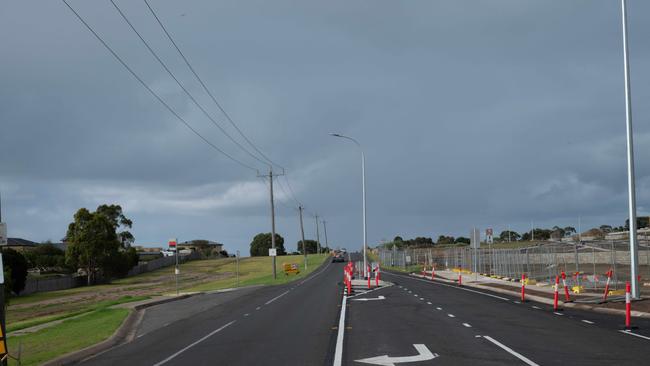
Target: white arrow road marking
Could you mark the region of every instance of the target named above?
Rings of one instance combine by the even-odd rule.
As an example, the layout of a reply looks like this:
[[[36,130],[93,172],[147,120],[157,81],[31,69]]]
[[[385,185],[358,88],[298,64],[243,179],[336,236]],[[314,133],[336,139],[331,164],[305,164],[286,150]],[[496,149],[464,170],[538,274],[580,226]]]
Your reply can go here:
[[[390,357],[387,355],[380,356],[358,360],[354,362],[358,362],[370,364],[388,366],[394,366],[395,364],[402,363],[418,362],[431,360],[439,356],[439,355],[435,353],[431,353],[429,349],[423,344],[412,344],[418,352],[418,355],[413,356],[397,357]]]
[[[376,298],[357,298],[351,300],[356,301],[368,301],[381,300],[385,300],[385,297],[381,295]]]

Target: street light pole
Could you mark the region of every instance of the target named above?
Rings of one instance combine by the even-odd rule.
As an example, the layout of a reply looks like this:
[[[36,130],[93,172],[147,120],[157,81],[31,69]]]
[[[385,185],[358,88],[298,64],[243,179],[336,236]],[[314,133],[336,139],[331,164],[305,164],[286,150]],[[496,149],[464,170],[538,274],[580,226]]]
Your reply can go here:
[[[346,139],[351,141],[357,145],[361,151],[361,157],[362,179],[362,195],[363,217],[363,269],[364,277],[368,276],[367,271],[367,236],[366,213],[366,185],[365,162],[365,155],[360,143],[356,140],[350,137],[335,133],[330,133],[331,136],[342,138]]]
[[[302,211],[303,213],[303,208],[300,204],[299,207],[300,226],[301,232],[302,246],[304,257],[305,272],[308,268],[308,260],[306,247],[304,233],[303,218]]]
[[[322,220],[323,225],[324,229],[324,233],[325,239],[326,249],[330,248],[329,247],[328,243],[328,239],[326,225],[326,221],[324,220]]]
[[[632,118],[630,75],[628,47],[627,10],[626,0],[621,0],[621,7],[623,43],[624,70],[625,86],[626,120],[627,152],[628,192],[629,224],[630,268],[631,293],[633,298],[640,298],[640,291],[638,281],[638,253],[636,213],[635,181]]]

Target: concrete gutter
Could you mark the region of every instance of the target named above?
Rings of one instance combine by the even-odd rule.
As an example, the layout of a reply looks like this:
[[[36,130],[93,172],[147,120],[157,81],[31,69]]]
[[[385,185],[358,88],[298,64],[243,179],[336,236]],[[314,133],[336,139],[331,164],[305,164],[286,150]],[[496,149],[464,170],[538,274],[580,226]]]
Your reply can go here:
[[[562,301],[559,301],[559,305],[563,307],[590,311],[612,315],[625,315],[625,310],[621,309],[614,309],[595,306],[584,304],[570,302],[566,303]],[[469,287],[516,297],[520,297],[520,292],[480,285],[469,282],[463,283],[462,287]],[[526,299],[539,303],[553,306],[553,300],[539,296],[533,295],[526,295]],[[650,313],[637,311],[631,311],[631,317],[650,318]],[[456,283],[456,281],[438,277],[433,281],[438,281],[446,283]],[[414,273],[409,273],[410,276],[419,278],[430,279],[429,277],[423,277],[422,275]]]

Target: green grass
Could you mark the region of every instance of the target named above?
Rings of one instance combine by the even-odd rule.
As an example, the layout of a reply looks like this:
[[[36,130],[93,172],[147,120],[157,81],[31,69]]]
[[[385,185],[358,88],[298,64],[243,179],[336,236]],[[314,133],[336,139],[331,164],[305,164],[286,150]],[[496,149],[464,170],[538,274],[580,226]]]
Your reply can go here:
[[[330,258],[329,254],[308,255],[308,270],[304,272],[304,258],[302,255],[278,256],[276,262],[277,279],[273,280],[272,269],[272,257],[256,257],[244,258],[240,260],[239,267],[240,274],[239,279],[239,286],[260,285],[270,285],[283,284],[304,277],[313,271],[326,260]],[[208,291],[236,287],[236,263],[232,261],[223,265],[220,269],[229,275],[226,277],[218,280],[207,282],[183,290],[185,291]],[[296,275],[292,274],[285,276],[283,269],[283,263],[297,263],[300,267],[300,273]]]
[[[102,308],[82,317],[67,320],[55,326],[33,333],[21,336],[9,337],[7,342],[11,356],[16,356],[20,345],[21,353],[21,365],[37,365],[61,355],[93,345],[110,337],[121,324],[130,311],[126,309],[112,309]],[[15,361],[11,360],[10,365],[18,365]]]
[[[64,319],[91,312],[107,308],[115,305],[149,299],[151,297],[145,296],[124,296],[118,299],[103,301],[88,305],[79,310],[69,312],[55,315],[32,318],[22,321],[8,323],[5,331],[10,332],[23,329],[58,320]]]

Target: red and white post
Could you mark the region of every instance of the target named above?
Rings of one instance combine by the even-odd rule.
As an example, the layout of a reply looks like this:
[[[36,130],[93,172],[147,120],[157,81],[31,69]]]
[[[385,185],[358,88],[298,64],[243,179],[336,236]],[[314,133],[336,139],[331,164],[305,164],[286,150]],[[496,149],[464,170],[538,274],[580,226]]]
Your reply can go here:
[[[372,288],[371,287],[371,274],[372,274],[370,265],[367,265],[368,282],[367,283],[368,289]]]
[[[521,302],[525,302],[525,293],[526,275],[524,274],[522,274],[521,279]]]
[[[376,287],[380,286],[379,285],[380,279],[380,267],[378,263],[376,267],[375,277],[376,283]]]
[[[432,267],[431,280],[433,281],[435,277],[435,266],[432,265]]]
[[[559,276],[556,275],[556,278],[554,286],[554,311],[558,311],[559,305],[558,307],[559,297]]]
[[[458,283],[459,286],[462,286],[462,272],[459,272]]]
[[[569,290],[566,283],[566,274],[563,270],[561,273],[561,274],[564,290],[565,298],[565,302],[569,302],[571,301],[570,297]]]
[[[609,290],[611,278],[613,273],[614,272],[610,269],[606,274],[607,275],[607,279],[605,289],[603,296],[603,302],[606,302]]]
[[[625,305],[626,318],[625,319],[625,327],[627,330],[631,329],[631,286],[629,281],[627,281],[626,284]]]

